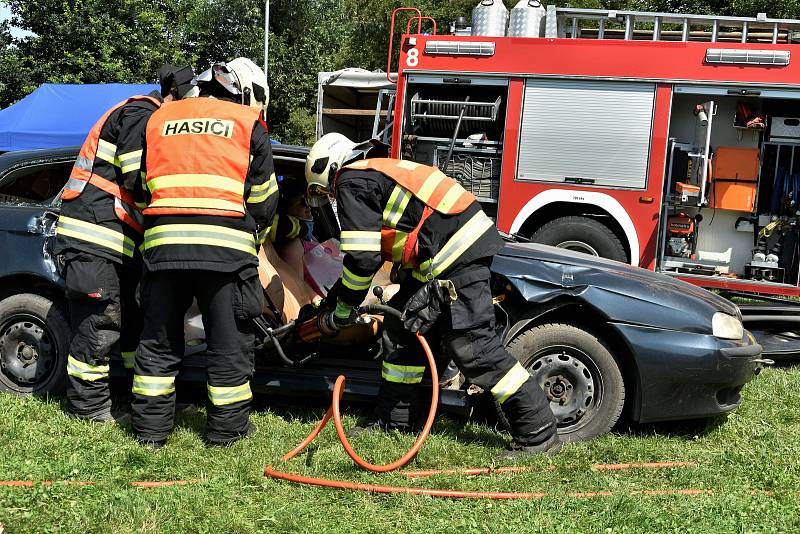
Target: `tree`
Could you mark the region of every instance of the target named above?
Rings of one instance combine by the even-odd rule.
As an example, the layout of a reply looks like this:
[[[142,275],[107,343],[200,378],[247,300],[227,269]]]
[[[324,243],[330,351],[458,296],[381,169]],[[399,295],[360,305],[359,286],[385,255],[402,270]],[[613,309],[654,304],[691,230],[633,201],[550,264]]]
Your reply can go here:
[[[0,108],[9,105],[45,82],[67,83],[152,82],[161,63],[187,63],[202,71],[212,62],[245,55],[262,64],[264,0],[6,0],[13,13],[12,24],[33,33],[23,38],[11,38],[7,23],[0,24]],[[317,72],[351,67],[386,69],[391,13],[395,8],[411,4],[406,0],[272,0],[270,75],[271,98],[269,121],[273,134],[285,142],[306,144],[313,141]],[[799,0],[574,0],[554,3],[579,7],[701,13],[750,16],[766,11],[771,17],[800,18]],[[447,32],[450,22],[458,16],[469,17],[478,0],[414,0],[424,14],[436,17],[440,33]],[[408,15],[401,16],[395,34],[405,31]],[[517,1],[507,0],[508,8]]]
[[[6,20],[0,23],[0,109],[17,100],[17,96],[25,92],[25,83],[20,77],[19,69],[20,65],[18,52],[14,44],[10,31],[10,25]]]

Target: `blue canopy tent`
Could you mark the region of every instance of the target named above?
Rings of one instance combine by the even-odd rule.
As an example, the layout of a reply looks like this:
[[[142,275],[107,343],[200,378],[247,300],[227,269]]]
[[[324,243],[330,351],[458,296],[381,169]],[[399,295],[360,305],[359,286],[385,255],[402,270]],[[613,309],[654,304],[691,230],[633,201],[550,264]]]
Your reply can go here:
[[[75,84],[43,84],[28,96],[10,107],[0,111],[0,152],[45,148],[55,148],[81,145],[93,125],[109,108],[131,96],[146,94],[160,87],[156,85],[140,84]]]

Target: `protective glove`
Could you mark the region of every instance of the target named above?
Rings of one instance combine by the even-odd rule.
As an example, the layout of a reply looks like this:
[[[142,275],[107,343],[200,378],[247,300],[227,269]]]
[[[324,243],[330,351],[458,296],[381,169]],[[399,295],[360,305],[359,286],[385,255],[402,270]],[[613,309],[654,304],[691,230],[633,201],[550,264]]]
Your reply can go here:
[[[342,330],[354,324],[358,318],[355,308],[339,300],[334,310],[330,311],[322,311],[319,317],[318,325],[323,335],[330,337],[334,337]]]
[[[424,334],[430,330],[448,304],[458,299],[454,284],[448,280],[434,280],[422,286],[409,300],[403,312],[401,319],[405,328],[410,332]]]
[[[352,325],[357,321],[358,315],[354,307],[339,300],[337,303],[336,307],[332,314],[332,320],[336,328],[340,330]]]

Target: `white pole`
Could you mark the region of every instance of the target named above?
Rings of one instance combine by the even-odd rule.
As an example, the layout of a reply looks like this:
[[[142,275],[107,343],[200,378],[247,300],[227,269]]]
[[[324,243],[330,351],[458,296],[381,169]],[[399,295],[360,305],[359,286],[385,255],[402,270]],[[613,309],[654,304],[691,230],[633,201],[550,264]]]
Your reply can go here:
[[[269,32],[270,10],[270,0],[265,0],[265,16],[264,29],[265,33],[264,42],[264,68],[265,76],[269,77],[268,76],[268,69],[269,47]]]

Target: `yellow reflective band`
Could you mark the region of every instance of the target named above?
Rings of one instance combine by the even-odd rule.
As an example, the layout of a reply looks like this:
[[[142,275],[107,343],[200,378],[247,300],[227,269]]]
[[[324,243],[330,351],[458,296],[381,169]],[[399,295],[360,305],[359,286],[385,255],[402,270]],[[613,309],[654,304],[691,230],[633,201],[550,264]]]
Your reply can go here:
[[[273,173],[268,179],[268,180],[261,184],[256,184],[251,187],[251,193],[257,193],[265,191],[272,187],[273,184],[277,185],[276,175]]]
[[[180,174],[176,175],[167,175],[152,179],[147,182],[147,186],[152,193],[158,190],[173,188],[181,188],[198,187],[222,190],[234,193],[239,195],[243,195],[245,186],[242,182],[228,177],[204,174]]]
[[[437,209],[443,212],[448,212],[458,200],[466,191],[459,183],[453,183],[449,190],[439,203]]]
[[[359,231],[341,231],[341,241],[340,250],[345,251],[356,251],[381,252],[381,232]]]
[[[163,198],[155,201],[149,204],[149,208],[157,208],[164,207],[193,209],[198,208],[212,209],[244,213],[244,209],[243,205],[238,203],[216,199],[202,198]]]
[[[121,166],[121,172],[124,174],[138,170],[141,166],[141,161],[138,161],[125,166]]]
[[[187,224],[169,224],[159,226],[146,230],[142,247],[144,251],[160,246],[171,245],[204,245],[230,248],[251,254],[256,256],[255,238],[252,234],[215,225]]]
[[[138,170],[141,166],[143,150],[138,150],[119,155],[117,159],[118,164],[121,168],[121,172],[124,174]]]
[[[175,377],[161,377],[134,375],[132,392],[139,395],[152,397],[169,395],[175,392]]]
[[[116,145],[108,141],[99,138],[98,143],[98,151],[102,151],[108,154],[112,154],[116,155],[117,147]]]
[[[480,210],[471,218],[467,224],[457,231],[434,258],[423,263],[413,274],[414,278],[420,281],[425,281],[432,277],[435,278],[444,272],[488,231],[495,224]]]
[[[250,385],[250,381],[240,386],[230,387],[218,387],[207,385],[209,398],[214,406],[224,406],[248,400],[253,397]]]
[[[258,186],[253,186],[247,201],[248,204],[255,204],[264,202],[279,192],[279,187],[276,181],[271,180],[261,185],[264,187]],[[257,191],[256,187],[260,187]]]
[[[382,378],[389,382],[405,384],[418,384],[422,382],[425,370],[425,366],[404,366],[392,364],[384,361],[382,365]]]
[[[110,367],[109,365],[96,366],[76,360],[72,355],[68,355],[67,368],[68,375],[80,379],[91,382],[97,381],[109,377]]]
[[[388,201],[383,213],[383,221],[384,225],[390,228],[396,228],[413,194],[398,185],[393,190]]]
[[[111,164],[120,167],[119,161],[116,156],[117,147],[113,144],[104,140],[100,139],[98,142],[98,149],[96,155],[96,157]]]
[[[518,391],[522,386],[531,376],[528,372],[520,363],[516,363],[491,390],[493,395],[500,405],[502,404]]]
[[[392,262],[397,263],[402,262],[405,247],[409,234],[401,231],[396,231],[396,234],[392,249]]]
[[[131,351],[129,352],[122,352],[123,364],[126,369],[133,369],[134,367],[136,351]]]
[[[134,241],[122,233],[101,226],[65,216],[60,214],[58,221],[56,232],[61,235],[92,243],[109,249],[118,253],[133,258],[135,247]]]
[[[447,179],[447,176],[437,169],[426,179],[423,185],[420,189],[417,196],[423,201],[427,203],[436,189],[441,183],[442,181]]]
[[[360,291],[369,290],[375,275],[367,276],[360,276],[355,274],[346,267],[344,267],[341,279],[344,286],[354,291]]]
[[[258,244],[264,244],[268,238],[271,232],[271,227],[266,227],[266,228],[259,230],[257,234],[257,240]]]
[[[118,157],[119,161],[124,164],[134,160],[141,161],[141,157],[143,154],[143,150],[139,150],[121,154]]]
[[[287,238],[293,239],[298,237],[300,233],[301,228],[299,220],[295,217],[289,215],[289,218],[292,228]]]
[[[269,232],[269,240],[274,244],[277,240],[277,235],[279,227],[279,216],[276,215],[275,219],[273,220],[273,224]]]

